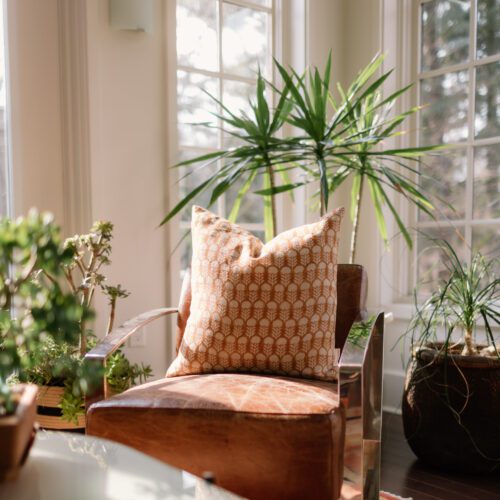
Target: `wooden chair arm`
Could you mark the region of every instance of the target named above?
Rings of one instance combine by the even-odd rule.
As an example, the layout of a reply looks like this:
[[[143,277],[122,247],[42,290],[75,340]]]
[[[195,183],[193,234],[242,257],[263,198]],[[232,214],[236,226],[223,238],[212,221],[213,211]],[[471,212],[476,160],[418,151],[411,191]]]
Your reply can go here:
[[[108,334],[92,349],[85,355],[85,360],[90,363],[94,363],[101,370],[105,367],[106,359],[125,343],[127,339],[137,331],[149,323],[161,317],[179,312],[177,308],[159,308],[141,314],[127,321],[122,325]],[[87,396],[85,404],[87,409],[93,402],[101,400],[107,396],[107,385],[104,375],[92,393],[93,394]]]
[[[380,474],[380,455],[382,407],[383,336],[384,314],[379,313],[374,321],[356,321],[352,326],[343,349],[339,364],[339,394],[346,411],[345,469],[344,474],[363,494],[363,498],[378,498]]]

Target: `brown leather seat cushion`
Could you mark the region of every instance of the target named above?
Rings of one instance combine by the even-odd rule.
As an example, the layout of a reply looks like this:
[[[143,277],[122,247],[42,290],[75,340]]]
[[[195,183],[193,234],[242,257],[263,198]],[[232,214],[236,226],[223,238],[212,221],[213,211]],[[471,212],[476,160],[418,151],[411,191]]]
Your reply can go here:
[[[130,389],[124,393],[92,405],[87,416],[87,433],[120,442],[138,449],[170,464],[199,475],[208,470],[215,473],[217,484],[249,498],[336,498],[340,489],[343,463],[342,458],[344,427],[343,408],[338,404],[337,384],[312,380],[245,374],[212,374],[185,376],[159,380]]]

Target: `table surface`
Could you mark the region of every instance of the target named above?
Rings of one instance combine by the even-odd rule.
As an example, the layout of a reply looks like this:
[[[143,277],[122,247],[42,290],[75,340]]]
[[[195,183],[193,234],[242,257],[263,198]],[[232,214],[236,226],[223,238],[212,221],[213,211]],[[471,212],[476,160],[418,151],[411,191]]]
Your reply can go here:
[[[39,431],[28,458],[17,479],[13,482],[0,484],[0,499],[4,500],[74,500],[125,499],[156,500],[164,499],[235,500],[240,498],[186,472],[167,465],[144,454],[120,444],[98,438],[68,433]]]

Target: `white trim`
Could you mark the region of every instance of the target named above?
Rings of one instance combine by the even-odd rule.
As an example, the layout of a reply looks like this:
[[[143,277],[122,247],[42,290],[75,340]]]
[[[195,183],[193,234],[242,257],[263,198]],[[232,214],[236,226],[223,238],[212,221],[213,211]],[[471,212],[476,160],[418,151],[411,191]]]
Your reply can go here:
[[[87,58],[87,29],[86,6],[85,0],[74,0],[70,2],[63,0],[58,0],[60,68],[63,173],[64,190],[63,194],[65,227],[71,234],[88,230],[92,222],[91,178],[90,159],[89,92]]]
[[[5,122],[5,133],[4,137],[5,143],[5,159],[6,163],[5,168],[6,183],[5,187],[7,191],[6,198],[6,215],[13,218],[14,212],[14,189],[12,167],[12,151],[11,134],[12,112],[11,100],[10,63],[9,38],[8,11],[8,1],[2,0],[2,4],[0,7],[3,11],[4,56],[5,80],[6,102],[4,118]]]
[[[165,214],[172,206],[172,200],[178,200],[178,175],[177,170],[170,167],[176,163],[178,151],[177,126],[177,86],[176,69],[177,65],[176,44],[176,1],[166,1],[164,5],[164,28],[165,64],[165,76],[166,108],[165,113],[167,126],[166,130],[167,152],[166,156],[167,166],[165,170],[165,181],[167,197],[165,201]],[[167,296],[171,305],[175,305],[179,299],[181,287],[180,274],[180,258],[179,251],[172,255],[179,238],[179,215],[172,222],[167,224],[165,232],[167,242],[165,247],[167,252],[166,259],[167,272],[166,283]],[[176,319],[172,315],[168,323],[171,334],[167,346],[167,361],[172,360],[175,354],[176,336]]]
[[[383,0],[381,40],[382,52],[386,54],[382,69],[384,73],[394,68],[394,72],[384,86],[384,93],[388,94],[414,81],[414,75],[412,64],[407,61],[412,60],[411,53],[414,42],[415,32],[412,22],[412,12],[414,8],[414,2],[401,2],[397,0]],[[400,301],[406,297],[410,282],[408,270],[411,262],[411,252],[399,236],[390,242],[390,250],[386,250],[380,237],[379,249],[380,274],[378,284],[378,288],[380,300],[385,310],[394,312]],[[403,221],[409,221],[412,217],[412,209],[406,201],[392,191],[389,194],[391,201],[400,214]],[[415,88],[400,97],[395,106],[394,113],[399,113],[412,107],[415,96]],[[409,147],[414,137],[414,132],[391,139],[390,147]],[[388,235],[394,235],[400,233],[391,213],[385,207]],[[414,119],[407,128],[412,132],[415,128]],[[400,48],[394,51],[394,47]]]
[[[469,57],[473,57],[473,64],[469,62],[451,65],[431,70],[423,71],[419,72],[418,77],[421,79],[426,79],[444,75],[446,74],[458,72],[470,69],[471,66],[478,67],[492,63],[499,62],[500,60],[500,54],[497,54],[477,59],[475,55],[475,44],[470,40],[470,51],[473,51],[474,56],[469,55]],[[471,25],[474,19],[471,15]]]

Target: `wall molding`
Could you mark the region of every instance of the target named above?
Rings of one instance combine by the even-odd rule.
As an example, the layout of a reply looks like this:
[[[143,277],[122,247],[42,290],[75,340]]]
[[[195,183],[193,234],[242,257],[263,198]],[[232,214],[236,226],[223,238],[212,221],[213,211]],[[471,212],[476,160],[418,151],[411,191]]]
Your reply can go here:
[[[87,231],[92,222],[91,173],[90,164],[90,137],[89,92],[87,45],[87,8],[85,0],[58,0],[59,30],[59,47],[60,69],[63,171],[64,230],[70,234]]]

